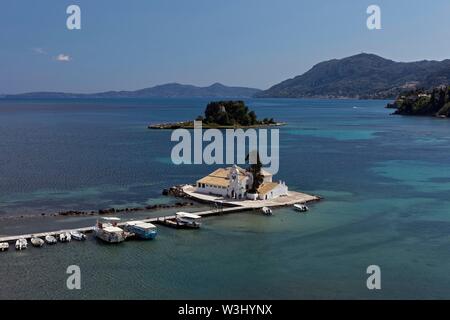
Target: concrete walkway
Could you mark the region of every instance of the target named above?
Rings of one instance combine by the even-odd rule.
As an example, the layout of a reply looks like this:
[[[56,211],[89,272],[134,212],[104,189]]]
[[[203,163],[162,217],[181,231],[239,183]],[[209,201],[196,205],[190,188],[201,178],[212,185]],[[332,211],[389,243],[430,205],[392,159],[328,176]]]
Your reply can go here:
[[[211,195],[204,194],[195,192],[195,187],[188,185],[183,187],[183,191],[188,195],[194,199],[205,202],[215,203],[249,208],[275,207],[282,206],[287,206],[292,205],[298,203],[305,203],[320,200],[320,197],[298,192],[293,191],[289,191],[287,196],[284,196],[269,200],[244,200],[226,199],[222,197]]]

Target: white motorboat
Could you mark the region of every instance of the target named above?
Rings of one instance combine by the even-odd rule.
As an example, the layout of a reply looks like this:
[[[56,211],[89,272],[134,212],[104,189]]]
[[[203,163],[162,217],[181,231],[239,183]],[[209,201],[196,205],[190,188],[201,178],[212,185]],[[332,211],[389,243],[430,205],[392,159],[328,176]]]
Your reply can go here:
[[[97,220],[97,222],[94,228],[94,232],[97,237],[102,240],[109,243],[118,243],[122,242],[126,239],[126,235],[124,230],[118,227],[118,223],[120,222],[120,218],[110,217],[105,217]]]
[[[272,213],[273,213],[271,209],[267,207],[264,207],[260,210],[264,213],[262,214],[268,215],[272,215]]]
[[[32,245],[35,247],[42,247],[44,244],[44,240],[40,239],[42,238],[36,237],[32,237],[31,240]]]
[[[58,236],[58,240],[61,242],[66,242],[66,234],[64,233],[60,233]]]
[[[45,238],[45,242],[48,244],[55,244],[57,243],[57,239],[54,236],[48,235]]]
[[[70,242],[72,237],[71,238],[71,234],[68,232],[63,232],[58,235],[58,238],[61,243],[62,242]]]
[[[176,221],[179,226],[187,228],[200,228],[201,224],[200,222],[201,216],[185,212],[177,212],[176,215]]]
[[[3,243],[0,243],[0,250],[1,252],[6,251],[9,249],[9,243],[5,242],[1,242]]]
[[[74,231],[70,231],[71,238],[75,240],[80,241],[86,240],[86,235],[80,232],[73,230]]]
[[[304,204],[294,204],[294,208],[295,210],[300,212],[304,212],[304,213],[308,211],[310,209]]]
[[[27,241],[25,238],[21,238],[16,241],[15,246],[16,250],[21,250],[19,251],[26,249],[27,249],[28,242]]]

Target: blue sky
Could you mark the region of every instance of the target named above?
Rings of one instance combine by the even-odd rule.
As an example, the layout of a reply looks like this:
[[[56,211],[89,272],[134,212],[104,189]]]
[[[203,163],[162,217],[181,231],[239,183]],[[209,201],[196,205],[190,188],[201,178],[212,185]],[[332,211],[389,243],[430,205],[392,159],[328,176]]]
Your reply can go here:
[[[66,1],[62,0],[5,0],[1,2],[0,19],[0,93],[12,93],[38,91],[94,92],[108,90],[130,90],[171,82],[207,85],[216,82],[232,85],[266,88],[278,82],[304,72],[320,61],[366,52],[375,53],[390,59],[402,61],[427,60],[442,60],[450,57],[450,0],[420,0],[340,0],[226,0],[131,0],[127,1],[105,0]],[[71,4],[80,5],[82,13],[82,30],[69,31],[66,27],[66,8]],[[381,6],[382,30],[369,31],[366,26],[366,9],[371,3]],[[58,61],[57,55],[69,56],[69,61]]]

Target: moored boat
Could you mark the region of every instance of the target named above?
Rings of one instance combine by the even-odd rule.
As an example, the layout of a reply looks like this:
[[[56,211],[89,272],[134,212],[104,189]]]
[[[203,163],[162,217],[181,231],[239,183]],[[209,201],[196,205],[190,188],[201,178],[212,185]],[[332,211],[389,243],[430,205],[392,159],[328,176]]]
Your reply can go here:
[[[146,223],[142,221],[128,221],[125,226],[125,230],[136,235],[138,238],[145,239],[153,239],[156,237],[157,233],[157,227],[154,225],[150,223]]]
[[[268,215],[272,215],[272,211],[271,209],[267,207],[264,207],[260,210],[264,213],[262,214]]]
[[[27,249],[28,242],[27,241],[25,238],[21,238],[16,241],[15,246],[16,250],[22,251],[21,250]]]
[[[68,232],[64,232],[66,231],[62,232],[58,235],[59,242],[60,241],[61,242],[70,242],[72,237],[71,238],[71,234]]]
[[[200,220],[202,217],[192,213],[186,212],[177,212],[175,216],[175,221],[180,228],[189,228],[196,229],[200,228],[201,224]]]
[[[304,204],[294,204],[294,208],[295,210],[300,212],[304,212],[304,213],[308,211],[310,209]]]
[[[74,230],[72,231],[70,231],[71,238],[75,240],[80,241],[86,240],[86,235],[78,231]]]
[[[55,244],[57,243],[57,239],[53,236],[52,235],[48,235],[46,236],[45,237],[45,242],[48,244]]]
[[[9,243],[5,242],[1,242],[3,243],[0,243],[0,250],[1,252],[6,251],[9,249]]]
[[[32,237],[31,240],[31,244],[35,247],[42,247],[44,244],[44,240],[40,239],[42,238],[36,237]]]
[[[123,229],[119,228],[118,225],[120,218],[108,217],[98,219],[96,224],[94,228],[94,232],[97,237],[102,240],[109,243],[118,243],[122,242],[126,239],[126,235]]]

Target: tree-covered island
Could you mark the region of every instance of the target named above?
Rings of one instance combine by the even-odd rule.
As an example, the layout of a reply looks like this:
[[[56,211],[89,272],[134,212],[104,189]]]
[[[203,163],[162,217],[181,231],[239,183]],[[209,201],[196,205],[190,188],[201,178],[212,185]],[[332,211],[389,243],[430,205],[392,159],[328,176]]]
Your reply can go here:
[[[231,128],[249,128],[273,126],[279,126],[285,123],[277,122],[272,118],[265,118],[261,120],[258,120],[256,113],[248,108],[243,101],[214,101],[207,105],[203,115],[197,117],[195,121],[202,121],[202,128],[216,128],[220,129]],[[154,125],[149,125],[149,129],[176,129],[181,128],[190,129],[194,129],[194,121],[181,121],[183,122],[156,124]]]

